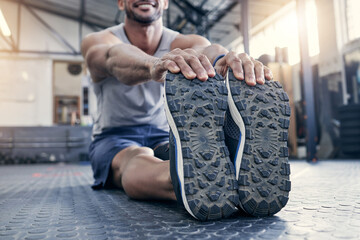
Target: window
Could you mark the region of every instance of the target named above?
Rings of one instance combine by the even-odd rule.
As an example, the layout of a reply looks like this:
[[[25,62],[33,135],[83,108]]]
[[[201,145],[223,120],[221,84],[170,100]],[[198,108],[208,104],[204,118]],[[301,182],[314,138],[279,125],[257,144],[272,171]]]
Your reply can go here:
[[[283,48],[287,48],[288,52],[288,59],[290,64],[293,65],[300,62],[300,51],[298,29],[298,22],[295,3],[291,3],[286,12],[275,21],[270,23],[263,29],[256,34],[252,36],[250,44],[250,54],[256,58],[263,54],[268,54],[274,56],[276,47]],[[307,31],[308,38],[309,54],[311,57],[319,54],[318,24],[317,21],[317,12],[315,0],[307,0],[306,5]],[[239,46],[237,50],[241,51]]]
[[[358,0],[347,0],[346,3],[346,12],[347,28],[349,41],[353,41],[355,39],[360,38],[360,24],[359,26],[360,20],[360,16],[359,12],[360,6],[360,1]]]

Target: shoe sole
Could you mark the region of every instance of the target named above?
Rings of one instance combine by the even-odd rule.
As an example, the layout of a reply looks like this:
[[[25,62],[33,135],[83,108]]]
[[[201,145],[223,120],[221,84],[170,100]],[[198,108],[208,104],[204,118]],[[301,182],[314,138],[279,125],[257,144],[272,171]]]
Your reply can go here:
[[[174,74],[170,73],[166,76],[165,89],[165,111],[170,127],[175,139],[176,157],[176,165],[178,178],[183,203],[187,211],[194,217],[202,221],[209,220],[215,220],[228,217],[238,210],[237,206],[239,202],[237,190],[238,188],[234,167],[229,157],[229,153],[225,143],[223,129],[225,112],[227,108],[227,90],[223,79],[218,75],[214,78],[210,78],[204,82],[197,79],[193,80],[188,80],[181,74]]]
[[[239,193],[240,207],[247,213],[254,216],[260,217],[273,215],[278,212],[286,205],[291,187],[291,183],[289,178],[290,172],[290,166],[288,162],[288,158],[289,154],[287,144],[291,110],[288,102],[289,98],[282,88],[281,83],[274,81],[266,81],[264,85],[249,86],[243,81],[238,80],[234,77],[233,73],[230,69],[229,71],[226,83],[229,92],[228,99],[230,112],[233,119],[240,129],[242,134],[241,139],[235,159],[236,176],[239,184]]]

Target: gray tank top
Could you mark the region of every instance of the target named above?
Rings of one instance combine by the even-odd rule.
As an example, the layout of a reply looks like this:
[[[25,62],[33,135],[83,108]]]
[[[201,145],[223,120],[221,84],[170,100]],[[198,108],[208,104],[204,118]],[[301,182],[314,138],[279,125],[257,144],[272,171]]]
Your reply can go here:
[[[139,125],[150,124],[166,131],[169,129],[166,118],[163,105],[163,92],[164,84],[153,81],[149,81],[143,84],[132,86],[128,86],[122,83],[113,77],[109,77],[97,83],[93,83],[94,91],[97,98],[97,114],[94,119],[93,136],[99,134],[104,130],[108,128]],[[170,45],[179,33],[164,27],[160,44],[154,56],[161,57],[170,51]],[[108,29],[124,43],[131,44],[128,39],[125,33],[123,23]]]

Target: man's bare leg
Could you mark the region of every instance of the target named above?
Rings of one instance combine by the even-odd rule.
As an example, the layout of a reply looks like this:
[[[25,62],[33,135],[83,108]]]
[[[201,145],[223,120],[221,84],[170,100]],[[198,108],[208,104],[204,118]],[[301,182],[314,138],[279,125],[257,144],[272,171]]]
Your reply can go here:
[[[131,146],[120,151],[114,158],[111,166],[112,176],[112,180],[116,187],[123,188],[129,197],[136,199],[153,199],[176,200],[175,194],[173,190],[173,186],[171,182],[169,161],[163,161],[155,157],[152,149],[147,147]]]

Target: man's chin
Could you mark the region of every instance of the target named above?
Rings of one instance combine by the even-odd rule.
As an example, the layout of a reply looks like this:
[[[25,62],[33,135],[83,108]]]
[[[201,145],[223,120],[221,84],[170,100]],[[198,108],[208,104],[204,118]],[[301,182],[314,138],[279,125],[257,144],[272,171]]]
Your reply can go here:
[[[152,19],[137,18],[133,19],[132,20],[136,22],[144,25],[149,25],[151,24],[156,20]]]
[[[162,16],[162,12],[161,11],[157,11],[153,12],[154,11],[145,12],[141,11],[139,12],[135,11],[131,12],[132,11],[126,11],[126,14],[128,18],[138,23],[142,24],[147,25],[151,24],[156,21]],[[126,8],[125,10],[127,10]]]
[[[160,16],[154,16],[146,17],[140,16],[142,17],[138,16],[133,16],[133,20],[139,23],[144,24],[149,24],[147,25],[151,24],[160,18]]]

